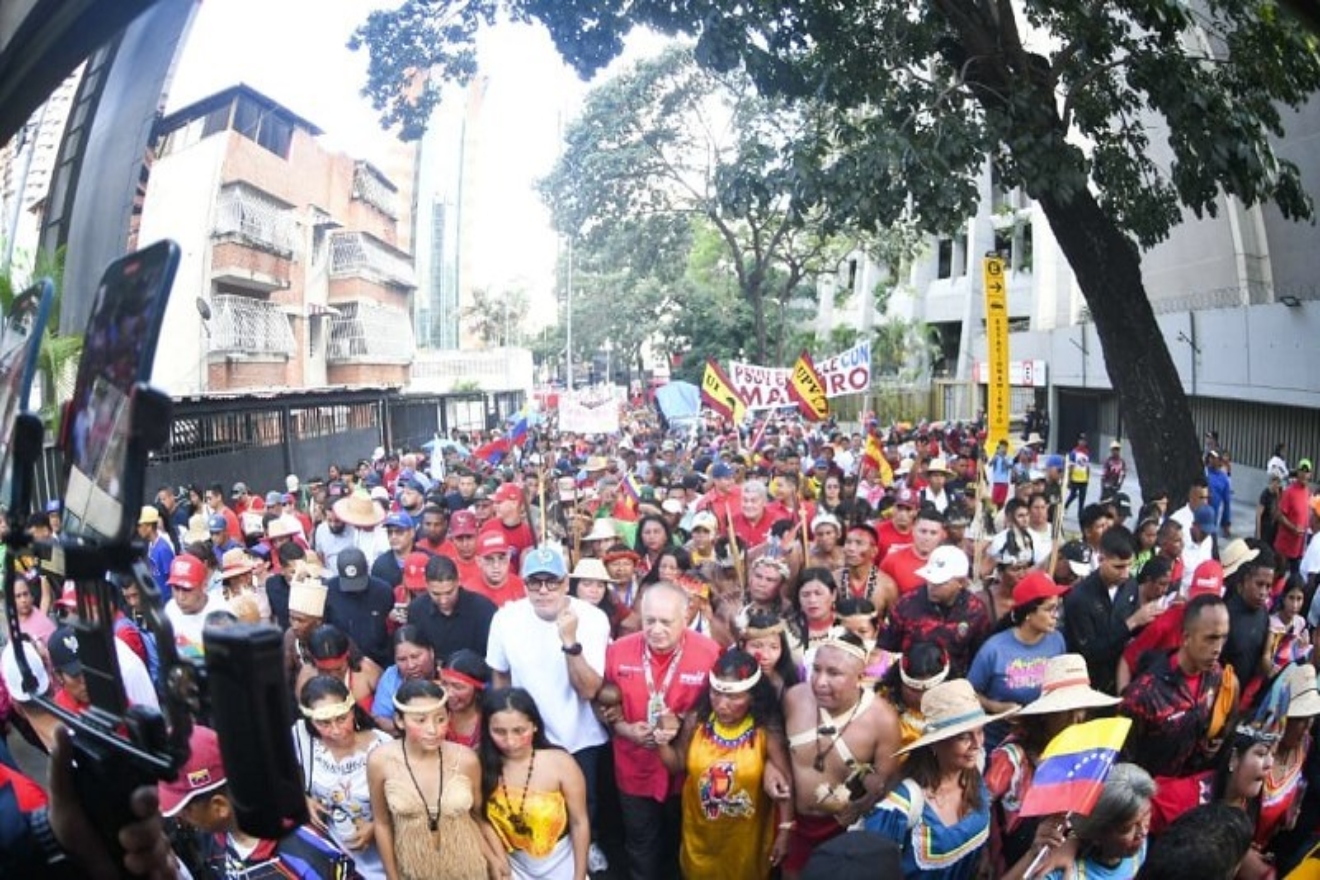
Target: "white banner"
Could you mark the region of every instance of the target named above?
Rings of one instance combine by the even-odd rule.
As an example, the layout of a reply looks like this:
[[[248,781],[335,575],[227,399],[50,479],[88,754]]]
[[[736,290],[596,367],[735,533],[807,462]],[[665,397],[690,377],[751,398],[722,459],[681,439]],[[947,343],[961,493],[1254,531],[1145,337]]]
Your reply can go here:
[[[571,394],[561,393],[558,402],[558,426],[560,431],[589,434],[610,434],[619,432],[620,405],[611,393],[590,392]]]
[[[797,406],[788,393],[791,369],[763,367],[733,360],[729,365],[728,375],[735,388],[745,399],[749,409],[756,410],[792,406]],[[865,393],[871,384],[871,342],[863,342],[835,356],[815,360],[815,365],[825,381],[827,396],[833,398],[851,394]]]

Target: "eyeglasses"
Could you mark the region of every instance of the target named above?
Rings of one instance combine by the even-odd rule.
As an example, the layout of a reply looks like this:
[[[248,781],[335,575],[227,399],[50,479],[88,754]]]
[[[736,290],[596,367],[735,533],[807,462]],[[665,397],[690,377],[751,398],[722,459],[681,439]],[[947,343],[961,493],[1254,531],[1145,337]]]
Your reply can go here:
[[[525,586],[529,592],[553,592],[559,587],[561,582],[557,579],[549,578],[533,578],[525,581]]]

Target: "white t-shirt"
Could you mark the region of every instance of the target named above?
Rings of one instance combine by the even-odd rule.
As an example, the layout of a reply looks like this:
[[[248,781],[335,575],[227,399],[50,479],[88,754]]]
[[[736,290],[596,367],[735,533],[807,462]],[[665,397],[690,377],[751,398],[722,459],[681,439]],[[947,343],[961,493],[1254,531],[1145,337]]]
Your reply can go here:
[[[116,637],[114,641],[119,668],[127,699],[132,705],[143,706],[159,709],[159,699],[147,668],[141,659],[126,643]]]
[[[606,731],[592,711],[589,701],[582,699],[572,686],[556,623],[537,617],[529,599],[521,599],[502,606],[496,613],[490,626],[486,661],[493,670],[510,675],[512,686],[526,689],[534,699],[545,723],[547,740],[571,752],[606,743]],[[569,601],[578,618],[577,640],[583,649],[583,658],[592,669],[603,676],[606,650],[609,640],[609,620],[597,607],[570,596]]]
[[[201,611],[195,614],[186,614],[179,607],[176,600],[172,598],[165,606],[165,614],[172,626],[176,645],[182,657],[201,657],[203,652],[203,641],[202,634],[207,616],[213,611],[229,611],[228,605],[220,596],[208,592],[207,603]]]

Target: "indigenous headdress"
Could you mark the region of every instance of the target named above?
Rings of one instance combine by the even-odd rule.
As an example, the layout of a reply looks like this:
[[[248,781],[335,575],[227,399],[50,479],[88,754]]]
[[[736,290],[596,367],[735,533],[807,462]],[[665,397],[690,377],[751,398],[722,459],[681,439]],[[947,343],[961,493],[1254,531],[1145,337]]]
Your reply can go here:
[[[1268,691],[1259,703],[1249,719],[1240,720],[1234,729],[1234,735],[1239,745],[1248,747],[1259,744],[1275,744],[1281,737],[1288,717],[1291,698],[1290,675],[1281,673],[1275,677]]]

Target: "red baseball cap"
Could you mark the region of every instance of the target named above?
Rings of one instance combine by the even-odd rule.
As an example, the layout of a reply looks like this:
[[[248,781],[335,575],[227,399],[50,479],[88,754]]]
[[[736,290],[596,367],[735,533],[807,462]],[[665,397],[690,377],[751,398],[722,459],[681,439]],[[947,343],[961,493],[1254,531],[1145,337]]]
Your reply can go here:
[[[73,581],[65,581],[60,598],[54,603],[59,607],[70,609],[77,609],[77,596],[76,587]]]
[[[512,483],[505,483],[500,485],[493,495],[494,502],[517,501],[521,501],[523,497],[522,489]]]
[[[478,525],[475,513],[469,510],[459,510],[454,513],[450,520],[449,533],[450,537],[463,537],[477,535]]]
[[[183,810],[194,797],[217,790],[225,785],[227,780],[216,733],[212,729],[198,725],[193,728],[189,743],[190,756],[173,781],[158,783],[159,811],[166,818],[174,817]]]
[[[905,487],[898,491],[895,497],[895,506],[899,506],[911,508],[915,508],[919,506],[918,493],[909,488]]]
[[[507,554],[511,548],[502,530],[491,530],[482,533],[479,537],[476,555],[480,557],[503,554]]]
[[[189,554],[180,554],[171,562],[167,582],[171,586],[176,586],[186,589],[195,589],[204,585],[207,578],[207,572],[205,564],[199,559]]]
[[[409,591],[418,591],[426,588],[425,570],[431,556],[423,552],[415,551],[405,557],[403,569],[403,584]]]
[[[1192,581],[1188,590],[1188,599],[1201,595],[1207,595],[1222,596],[1224,578],[1223,569],[1220,563],[1214,560],[1206,560],[1198,565],[1194,571]]]
[[[1023,606],[1036,600],[1060,596],[1066,594],[1070,588],[1056,583],[1050,576],[1039,570],[1033,570],[1021,579],[1014,587],[1012,593],[1012,600],[1014,608]]]

